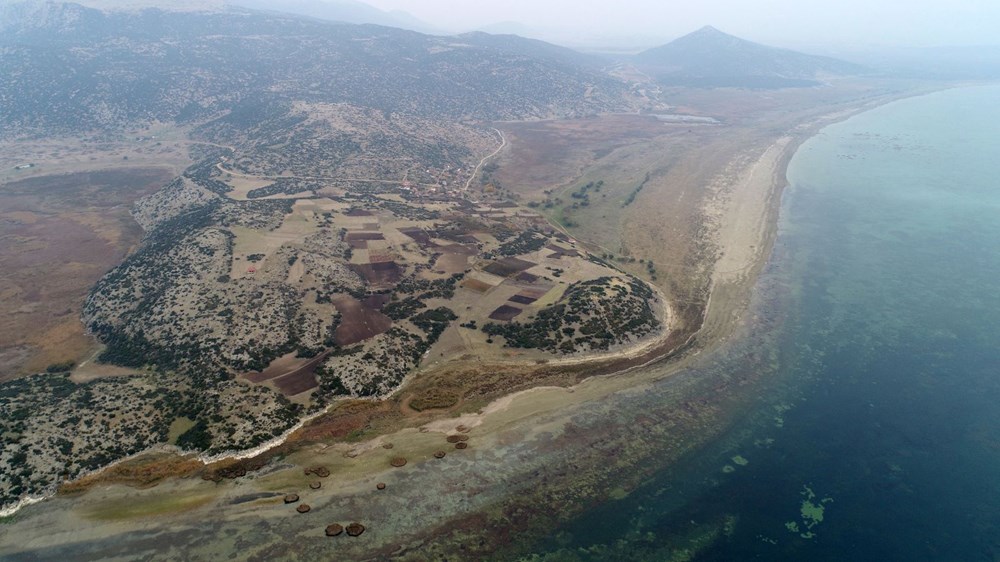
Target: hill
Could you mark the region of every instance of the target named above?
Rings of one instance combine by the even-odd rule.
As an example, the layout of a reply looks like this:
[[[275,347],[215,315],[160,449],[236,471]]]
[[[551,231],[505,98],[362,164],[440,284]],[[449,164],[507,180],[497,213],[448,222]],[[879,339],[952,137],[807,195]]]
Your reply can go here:
[[[581,63],[578,53],[514,37],[488,42],[481,37],[436,37],[389,27],[340,23],[234,8],[208,12],[170,12],[154,9],[125,12],[96,10],[72,3],[28,2],[0,6],[0,74],[11,78],[0,83],[0,136],[7,132],[112,129],[153,120],[191,122],[208,120],[249,101],[298,101],[352,104],[388,112],[438,118],[488,120],[533,118],[589,114],[625,107],[626,85]]]
[[[57,1],[0,4],[0,135],[30,145],[30,135],[158,145],[157,137],[124,133],[160,123],[178,123],[194,163],[159,190],[137,200],[131,212],[144,234],[140,244],[94,285],[82,306],[82,321],[104,347],[96,362],[133,374],[75,383],[66,372],[72,362],[0,384],[0,508],[53,490],[58,482],[160,444],[213,454],[253,448],[291,431],[309,413],[316,413],[343,397],[390,397],[415,369],[452,360],[509,363],[513,355],[536,365],[565,356],[618,352],[664,334],[665,307],[646,284],[585,250],[516,200],[491,174],[507,139],[489,121],[593,114],[631,108],[628,85],[602,72],[590,57],[538,41],[479,33],[440,38],[389,27],[341,23],[242,8],[104,10]],[[462,395],[445,388],[413,409],[457,405]]]
[[[858,65],[826,57],[810,55],[790,50],[762,45],[727,34],[709,26],[707,26],[664,45],[646,50],[632,57],[635,64],[652,75],[662,84],[701,87],[743,87],[766,88],[795,87],[818,85],[823,77],[865,74],[866,69]]]

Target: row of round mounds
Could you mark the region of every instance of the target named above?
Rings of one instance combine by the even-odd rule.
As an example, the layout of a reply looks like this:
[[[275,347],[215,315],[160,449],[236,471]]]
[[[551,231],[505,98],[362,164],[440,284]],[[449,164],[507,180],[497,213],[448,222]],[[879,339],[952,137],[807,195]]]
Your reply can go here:
[[[349,523],[346,528],[339,524],[332,524],[327,526],[325,530],[326,536],[331,537],[339,536],[341,534],[346,530],[347,536],[355,537],[359,536],[366,531],[365,526],[358,522]]]
[[[356,537],[361,535],[366,530],[365,526],[358,522],[351,522],[346,528],[339,524],[332,524],[327,526],[325,530],[325,534],[330,537],[338,536],[346,531],[349,536]],[[313,475],[323,478],[330,476],[330,470],[323,466],[306,468],[304,471],[305,476]],[[298,502],[300,498],[298,494],[291,493],[284,496],[283,500],[285,504],[289,504]],[[303,503],[296,507],[297,512],[302,514],[310,512],[312,507],[307,504]],[[321,488],[321,482],[315,481],[309,484],[310,488],[315,490]],[[384,489],[385,485],[380,483],[380,489]],[[406,463],[405,459],[401,459],[403,464]]]
[[[336,523],[329,525],[325,528],[325,534],[329,537],[338,536],[345,532],[352,537],[360,536],[366,530],[365,526],[358,522],[352,522],[346,528]],[[446,441],[455,445],[456,449],[467,449],[469,436],[462,434],[447,436]],[[325,467],[319,466],[304,469],[305,476],[313,474],[321,478],[329,477],[330,471]],[[407,465],[407,459],[403,457],[395,457],[390,460],[390,466],[398,468]],[[289,494],[284,497],[284,503],[288,504],[297,502],[300,497],[296,494]],[[307,504],[302,503],[295,510],[300,513],[308,513],[312,508]],[[444,451],[439,450],[434,453],[434,457],[440,459],[447,455]],[[317,489],[322,486],[318,480],[309,484],[311,489]],[[380,482],[376,487],[380,490],[384,490],[386,485]]]

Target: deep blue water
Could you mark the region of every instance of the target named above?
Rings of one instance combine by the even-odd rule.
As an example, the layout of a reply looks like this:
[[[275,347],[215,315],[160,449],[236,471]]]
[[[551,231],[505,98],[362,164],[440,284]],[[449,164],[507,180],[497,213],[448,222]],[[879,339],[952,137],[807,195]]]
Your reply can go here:
[[[551,559],[770,560],[1000,560],[1000,86],[955,89],[893,103],[828,127],[801,147],[791,163],[774,256],[759,286],[770,294],[755,305],[778,307],[785,319],[765,335],[754,331],[737,345],[777,358],[772,379],[728,431],[624,500],[596,508],[560,531],[568,539],[546,551],[562,550]],[[725,356],[713,368],[727,368]]]

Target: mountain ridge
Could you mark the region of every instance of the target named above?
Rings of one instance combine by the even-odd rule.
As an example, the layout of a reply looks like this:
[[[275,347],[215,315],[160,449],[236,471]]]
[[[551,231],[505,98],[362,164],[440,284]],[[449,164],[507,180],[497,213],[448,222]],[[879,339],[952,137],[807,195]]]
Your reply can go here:
[[[15,102],[0,105],[0,132],[14,128],[81,130],[154,120],[203,120],[251,99],[297,100],[350,103],[386,111],[461,119],[488,120],[523,119],[590,114],[626,108],[627,85],[599,71],[580,53],[533,40],[472,34],[452,37],[437,37],[389,27],[338,23],[234,7],[222,12],[194,13],[147,9],[136,12],[106,12],[71,3],[33,2],[0,5],[0,72],[14,78],[0,83],[0,98]]]
[[[632,57],[632,62],[644,69],[665,85],[716,87],[736,86],[753,87],[787,87],[820,85],[822,79],[829,76],[849,76],[866,73],[866,68],[833,58],[807,54],[791,50],[764,45],[733,36],[708,25],[661,46],[645,50]]]

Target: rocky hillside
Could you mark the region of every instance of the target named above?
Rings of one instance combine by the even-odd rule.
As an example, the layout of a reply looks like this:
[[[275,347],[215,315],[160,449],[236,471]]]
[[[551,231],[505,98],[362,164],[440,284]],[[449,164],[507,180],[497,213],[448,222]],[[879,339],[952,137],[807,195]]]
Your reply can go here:
[[[0,134],[30,130],[40,132],[109,129],[146,121],[206,121],[244,102],[265,100],[347,103],[388,112],[440,118],[488,120],[587,114],[626,107],[627,86],[584,63],[580,54],[519,38],[496,39],[480,34],[441,38],[388,27],[336,23],[237,8],[208,12],[167,12],[155,9],[126,12],[105,12],[70,3],[32,2],[0,4],[0,105]]]

